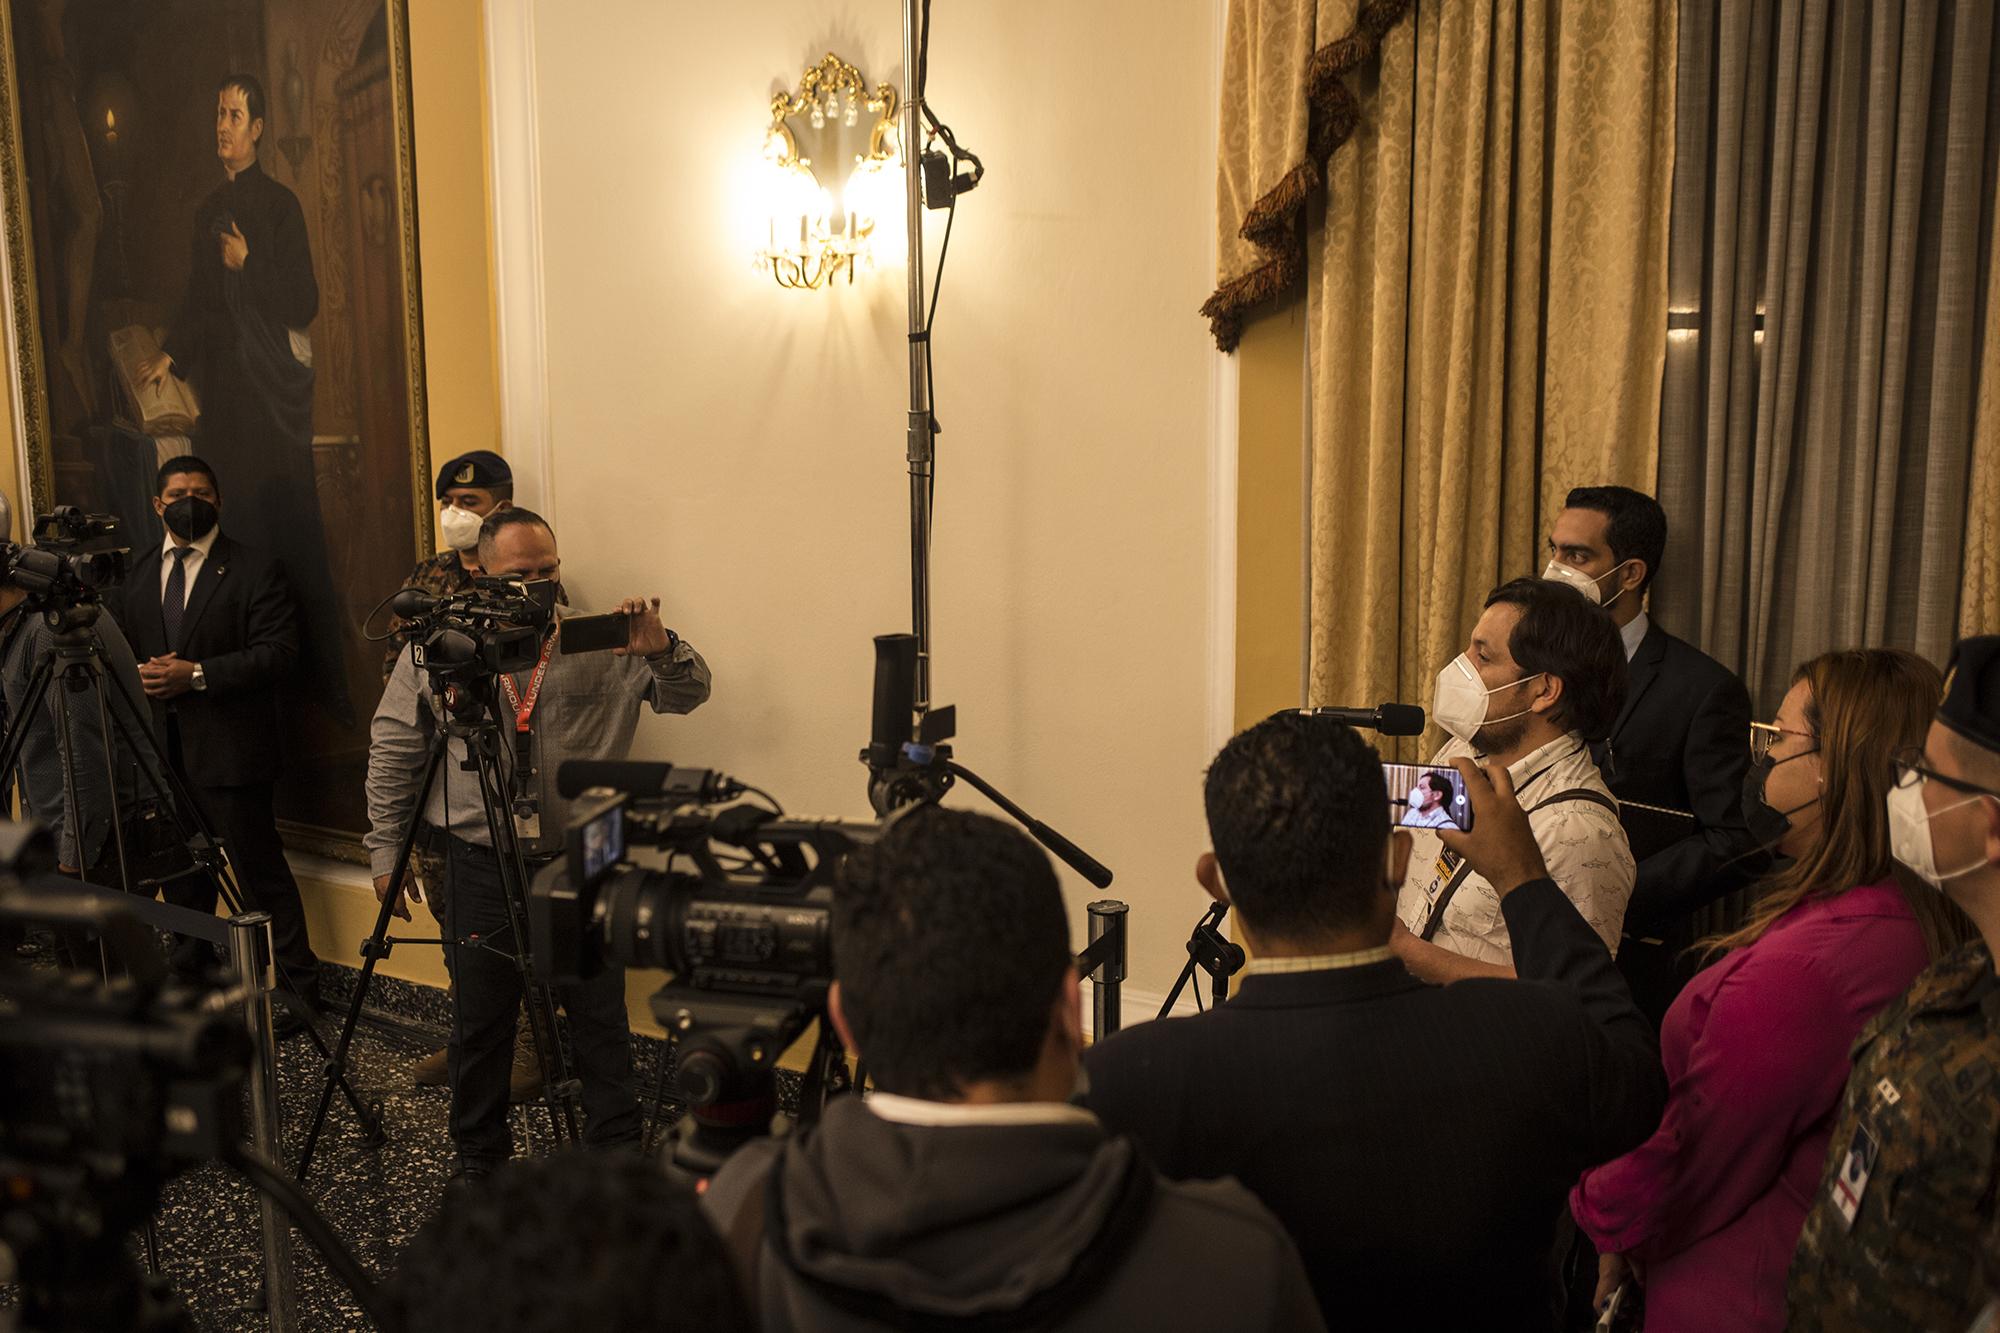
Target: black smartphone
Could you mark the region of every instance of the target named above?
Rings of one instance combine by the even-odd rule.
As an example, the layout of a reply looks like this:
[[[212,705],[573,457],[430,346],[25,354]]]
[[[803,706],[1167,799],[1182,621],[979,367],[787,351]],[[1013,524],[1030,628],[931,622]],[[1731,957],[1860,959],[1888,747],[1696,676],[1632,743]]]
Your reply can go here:
[[[564,655],[607,650],[625,647],[630,641],[630,616],[623,611],[598,615],[563,618],[560,623],[560,650]]]
[[[1390,821],[1396,826],[1410,828],[1437,828],[1469,831],[1473,824],[1473,815],[1462,777],[1455,768],[1444,766],[1383,763],[1382,767],[1387,790]]]

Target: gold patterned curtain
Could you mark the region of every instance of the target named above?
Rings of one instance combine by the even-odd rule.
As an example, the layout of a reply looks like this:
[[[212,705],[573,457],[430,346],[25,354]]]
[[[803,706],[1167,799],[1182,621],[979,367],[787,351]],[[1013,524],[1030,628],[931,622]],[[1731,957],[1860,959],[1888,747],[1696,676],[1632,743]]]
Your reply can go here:
[[[1328,158],[1349,136],[1364,113],[1345,77],[1373,59],[1383,36],[1405,15],[1413,0],[1349,0],[1337,27],[1329,27],[1320,0],[1232,0],[1227,15],[1219,134],[1218,219],[1218,288],[1202,307],[1221,351],[1235,350],[1245,316],[1253,307],[1293,292],[1305,274],[1305,216]]]
[[[1490,587],[1538,568],[1545,528],[1570,485],[1611,481],[1649,489],[1657,460],[1659,387],[1666,335],[1666,247],[1674,145],[1674,0],[1425,0],[1382,38],[1378,60],[1352,76],[1362,111],[1348,143],[1327,162],[1325,227],[1308,243],[1313,483],[1311,697],[1316,703],[1428,699],[1433,673],[1460,649]],[[1319,30],[1346,31],[1358,11],[1354,0],[1324,0]]]
[[[2000,225],[1992,226],[1989,243],[1986,312],[1979,377],[1979,390],[1972,444],[1971,480],[1967,506],[1964,571],[1958,626],[1960,637],[2000,632]]]

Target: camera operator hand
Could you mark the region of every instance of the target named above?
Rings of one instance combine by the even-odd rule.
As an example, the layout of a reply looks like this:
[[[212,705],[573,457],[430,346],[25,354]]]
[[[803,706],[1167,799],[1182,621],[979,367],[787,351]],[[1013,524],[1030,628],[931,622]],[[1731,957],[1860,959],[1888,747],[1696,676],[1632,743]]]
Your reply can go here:
[[[404,887],[396,891],[393,914],[408,922],[413,919],[407,901],[423,902],[423,895],[416,878],[406,872]],[[391,875],[384,874],[374,877],[374,890],[379,905],[389,896]]]
[[[192,690],[193,672],[197,664],[181,660],[174,652],[154,657],[139,666],[139,673],[144,691],[149,697],[159,699],[172,699]]]
[[[1474,817],[1472,832],[1439,829],[1440,840],[1451,851],[1465,858],[1502,898],[1522,884],[1548,877],[1546,865],[1532,828],[1515,795],[1512,778],[1503,764],[1476,765],[1467,757],[1451,761],[1462,777]]]
[[[617,656],[634,655],[649,656],[666,652],[671,641],[659,615],[660,598],[626,598],[616,609],[629,617],[630,637],[627,646],[610,650]]]

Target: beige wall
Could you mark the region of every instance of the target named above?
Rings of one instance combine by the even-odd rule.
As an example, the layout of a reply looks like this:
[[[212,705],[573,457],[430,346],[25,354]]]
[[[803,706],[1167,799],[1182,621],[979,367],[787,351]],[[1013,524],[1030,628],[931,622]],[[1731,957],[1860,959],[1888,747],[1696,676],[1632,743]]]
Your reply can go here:
[[[1196,1],[982,2],[938,7],[930,70],[936,107],[991,169],[960,209],[937,327],[940,439],[935,581],[936,698],[961,708],[960,757],[1112,866],[1134,915],[1134,987],[1164,991],[1201,903],[1188,868],[1203,845],[1198,779],[1207,757],[1210,350],[1196,309],[1208,286],[1213,149],[1213,13]],[[598,602],[637,591],[662,593],[671,623],[705,651],[717,677],[714,701],[695,715],[646,728],[642,748],[682,763],[717,766],[771,789],[794,811],[861,817],[872,634],[908,628],[903,265],[890,254],[879,272],[833,292],[789,293],[754,271],[734,208],[741,173],[756,160],[771,89],[831,47],[875,77],[902,83],[897,5],[841,8],[769,0],[715,7],[604,0],[590,6],[539,5],[536,39],[554,492],[567,579]],[[1088,887],[1068,879],[1079,943]]]

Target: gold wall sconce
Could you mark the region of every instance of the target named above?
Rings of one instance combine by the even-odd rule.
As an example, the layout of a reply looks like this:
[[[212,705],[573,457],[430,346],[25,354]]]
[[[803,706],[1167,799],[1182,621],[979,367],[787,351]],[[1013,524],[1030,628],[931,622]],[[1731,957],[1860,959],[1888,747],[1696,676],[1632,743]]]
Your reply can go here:
[[[831,52],[804,71],[795,93],[777,92],[771,100],[771,122],[763,145],[762,210],[766,221],[764,243],[755,256],[758,271],[769,271],[780,287],[809,290],[832,284],[843,272],[851,285],[857,268],[874,265],[873,241],[879,219],[896,216],[904,202],[900,138],[895,121],[899,94],[885,82],[870,90],[861,71]],[[834,172],[851,163],[834,191],[815,168],[815,156]],[[791,121],[802,118],[812,153],[803,154]],[[872,120],[864,131],[861,119],[864,111]],[[867,134],[866,150],[860,150],[860,135]]]

